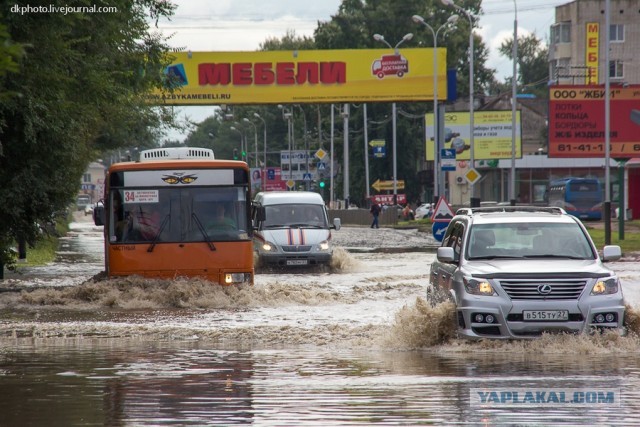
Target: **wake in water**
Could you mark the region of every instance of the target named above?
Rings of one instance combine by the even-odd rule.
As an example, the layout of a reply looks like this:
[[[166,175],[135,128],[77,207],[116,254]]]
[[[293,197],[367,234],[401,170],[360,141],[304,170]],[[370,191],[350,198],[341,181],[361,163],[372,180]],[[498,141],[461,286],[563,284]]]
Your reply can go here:
[[[456,339],[456,318],[455,305],[450,301],[441,303],[432,308],[424,298],[417,298],[414,306],[404,306],[395,316],[394,324],[384,333],[383,341],[387,347],[402,349],[415,349],[419,348],[435,350],[439,353],[455,353],[472,355],[478,352],[497,353],[546,354],[607,354],[612,353],[623,354],[640,351],[640,311],[632,306],[626,305],[625,322],[625,334],[616,331],[596,332],[589,334],[545,334],[535,339],[508,340],[485,339],[476,341]]]

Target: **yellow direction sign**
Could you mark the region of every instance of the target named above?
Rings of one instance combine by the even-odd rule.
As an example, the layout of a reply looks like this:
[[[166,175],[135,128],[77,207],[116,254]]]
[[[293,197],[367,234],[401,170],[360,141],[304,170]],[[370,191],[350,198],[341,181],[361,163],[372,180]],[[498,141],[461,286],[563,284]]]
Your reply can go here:
[[[369,146],[374,147],[382,147],[386,145],[386,141],[384,140],[372,140],[369,142]]]
[[[377,191],[392,190],[393,190],[394,186],[394,181],[393,180],[389,180],[381,181],[379,179],[370,186],[373,188]],[[404,180],[399,180],[397,181],[396,182],[396,189],[404,189],[405,185],[405,184]]]

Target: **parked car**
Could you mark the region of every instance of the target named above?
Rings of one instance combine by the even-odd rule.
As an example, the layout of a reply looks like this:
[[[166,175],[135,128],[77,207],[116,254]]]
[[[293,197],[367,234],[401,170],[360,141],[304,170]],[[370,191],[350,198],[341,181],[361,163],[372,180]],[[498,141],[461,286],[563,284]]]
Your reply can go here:
[[[596,329],[623,329],[625,304],[619,279],[603,262],[621,258],[620,246],[604,246],[601,259],[588,233],[580,220],[560,208],[525,206],[507,206],[487,208],[461,208],[448,225],[441,247],[437,248],[437,259],[431,266],[427,298],[434,304],[448,298],[456,304],[458,336],[469,338],[528,338],[556,332],[583,333]]]
[[[416,208],[415,213],[415,219],[417,219],[430,218],[433,213],[433,204],[431,203],[424,203],[422,204]]]

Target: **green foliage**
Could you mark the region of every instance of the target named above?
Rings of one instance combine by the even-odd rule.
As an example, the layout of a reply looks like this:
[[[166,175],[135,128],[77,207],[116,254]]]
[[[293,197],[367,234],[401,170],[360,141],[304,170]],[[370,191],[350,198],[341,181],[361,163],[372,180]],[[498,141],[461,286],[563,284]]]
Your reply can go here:
[[[148,143],[154,139],[156,129],[167,116],[159,109],[145,105],[140,95],[163,83],[162,67],[169,63],[168,48],[159,36],[150,33],[148,20],[171,14],[174,6],[164,0],[113,0],[108,4],[117,8],[117,12],[97,13],[11,13],[9,9],[14,4],[4,2],[0,7],[1,24],[6,28],[5,46],[21,45],[25,49],[17,67],[8,67],[8,72],[0,81],[0,93],[16,94],[0,104],[0,139],[3,149],[0,155],[0,219],[0,263],[10,264],[14,259],[8,248],[20,235],[32,247],[40,236],[38,224],[47,223],[54,213],[65,210],[77,192],[81,177],[90,161],[94,160],[102,150]],[[78,0],[72,6],[93,6],[93,0]],[[65,1],[50,1],[46,5],[66,6]],[[32,7],[41,2],[31,2]]]
[[[535,34],[530,34],[523,37],[518,37],[517,53],[518,71],[518,79],[517,83],[520,88],[520,93],[532,93],[543,99],[548,98],[547,82],[548,80],[548,47],[542,43],[541,39],[537,38]],[[502,43],[499,49],[500,53],[513,60],[513,37]]]

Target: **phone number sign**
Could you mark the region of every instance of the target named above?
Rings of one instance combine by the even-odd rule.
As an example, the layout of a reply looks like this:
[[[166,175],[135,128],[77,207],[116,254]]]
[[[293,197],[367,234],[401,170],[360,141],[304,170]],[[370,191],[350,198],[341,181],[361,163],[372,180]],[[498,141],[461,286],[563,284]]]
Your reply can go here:
[[[603,85],[562,86],[550,87],[549,120],[549,157],[583,158],[588,157],[605,157],[605,90]],[[640,157],[640,85],[630,85],[626,87],[610,87],[610,158],[629,158]]]

